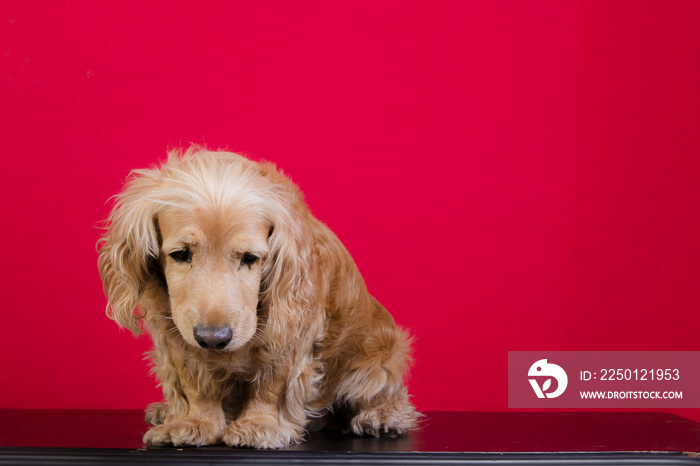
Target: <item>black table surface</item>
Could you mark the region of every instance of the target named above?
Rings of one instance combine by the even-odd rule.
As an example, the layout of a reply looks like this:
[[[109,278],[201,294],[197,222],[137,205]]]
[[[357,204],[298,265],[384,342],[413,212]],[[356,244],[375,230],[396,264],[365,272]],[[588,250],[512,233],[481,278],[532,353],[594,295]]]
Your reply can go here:
[[[269,451],[229,448],[225,446],[145,448],[141,440],[146,428],[141,410],[0,410],[0,464],[93,464],[98,463],[121,464],[163,463],[250,464],[294,463],[299,464],[489,464],[496,462],[519,464],[700,464],[700,424],[673,414],[649,412],[428,412],[419,430],[400,438],[362,438],[327,430],[311,433],[306,443],[279,450]]]

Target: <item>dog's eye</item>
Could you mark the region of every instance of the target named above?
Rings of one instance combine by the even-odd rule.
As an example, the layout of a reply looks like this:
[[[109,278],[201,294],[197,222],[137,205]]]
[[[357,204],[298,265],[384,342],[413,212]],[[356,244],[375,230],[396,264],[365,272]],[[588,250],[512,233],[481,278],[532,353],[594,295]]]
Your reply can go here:
[[[248,253],[244,253],[241,259],[241,264],[244,265],[250,266],[259,260],[259,257],[253,253],[247,252]]]
[[[178,250],[171,253],[169,255],[172,259],[178,262],[189,262],[191,259],[192,255],[190,250],[188,249],[184,249],[182,250]]]

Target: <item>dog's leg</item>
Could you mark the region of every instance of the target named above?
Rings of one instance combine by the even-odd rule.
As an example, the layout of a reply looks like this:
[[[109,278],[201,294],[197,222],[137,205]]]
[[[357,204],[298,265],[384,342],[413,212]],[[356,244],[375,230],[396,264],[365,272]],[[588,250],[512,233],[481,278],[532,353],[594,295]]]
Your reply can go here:
[[[402,379],[408,356],[408,346],[405,335],[401,331],[394,329],[381,329],[364,341],[365,347],[373,350],[366,353],[364,357],[359,356],[350,363],[339,387],[337,401],[350,409],[350,428],[357,435],[386,436],[403,435],[415,427],[420,416],[411,404]]]
[[[277,448],[302,442],[308,416],[315,415],[308,410],[309,403],[318,395],[318,385],[321,375],[321,364],[316,361],[307,360],[306,363],[287,368],[278,366],[259,374],[251,390],[252,395],[239,417],[228,425],[223,435],[223,442],[230,446],[243,446],[259,448]]]
[[[158,421],[144,436],[144,443],[151,445],[206,445],[220,443],[226,422],[222,404],[222,396],[215,383],[208,386],[199,386],[198,374],[189,373],[184,364],[179,364],[165,356],[159,355],[156,371],[162,384],[166,403],[151,405],[147,411],[147,420]]]
[[[192,404],[186,415],[182,416],[168,415],[162,424],[154,425],[144,436],[144,443],[151,445],[162,445],[166,444],[179,445],[195,445],[200,446],[220,443],[222,433],[226,425],[224,415],[219,403],[213,402],[205,403],[200,400]]]

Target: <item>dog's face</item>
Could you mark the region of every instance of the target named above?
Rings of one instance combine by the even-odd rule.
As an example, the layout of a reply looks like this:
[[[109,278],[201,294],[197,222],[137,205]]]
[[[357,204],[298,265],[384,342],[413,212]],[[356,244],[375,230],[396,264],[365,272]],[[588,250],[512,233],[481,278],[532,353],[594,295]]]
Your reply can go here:
[[[299,321],[298,310],[308,306],[314,295],[309,279],[312,248],[311,236],[307,232],[309,221],[301,195],[293,184],[272,166],[253,162],[232,153],[207,151],[191,148],[184,154],[176,151],[159,167],[135,171],[118,197],[108,219],[107,233],[98,242],[99,253],[98,266],[108,300],[107,315],[138,336],[143,330],[142,319],[149,323],[151,332],[167,331],[162,324],[171,318],[185,342],[195,349],[234,351],[254,339],[261,344],[292,338],[290,323]],[[258,318],[265,324],[258,331]],[[258,317],[258,308],[265,311]]]
[[[263,219],[236,209],[211,208],[192,211],[169,209],[162,212],[158,217],[158,226],[162,242],[159,260],[166,279],[173,321],[185,341],[192,346],[223,351],[232,351],[244,345],[253,338],[257,327],[257,310],[264,262],[267,261],[270,224]]]

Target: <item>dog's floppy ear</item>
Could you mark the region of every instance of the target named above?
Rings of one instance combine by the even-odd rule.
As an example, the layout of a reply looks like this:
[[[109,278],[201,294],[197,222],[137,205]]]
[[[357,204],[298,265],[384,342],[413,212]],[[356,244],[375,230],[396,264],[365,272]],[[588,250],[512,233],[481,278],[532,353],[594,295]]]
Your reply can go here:
[[[268,344],[275,344],[287,341],[290,336],[298,335],[302,331],[301,325],[304,320],[300,314],[306,312],[310,307],[314,294],[313,285],[310,275],[313,242],[310,227],[310,215],[303,201],[302,195],[294,184],[275,170],[273,166],[268,166],[263,174],[277,186],[271,201],[272,213],[272,223],[268,240],[269,254],[263,270],[262,285],[262,298],[263,306],[268,312],[268,320],[263,333],[267,335]]]
[[[117,195],[117,200],[107,221],[106,233],[98,242],[97,246],[99,251],[98,266],[104,289],[108,302],[106,313],[120,326],[128,329],[136,335],[142,332],[140,320],[143,316],[134,311],[148,283],[154,279],[153,265],[157,260],[159,253],[159,240],[156,222],[157,204],[148,200],[148,195],[156,184],[156,170],[141,170],[132,172],[132,177],[121,194]]]

